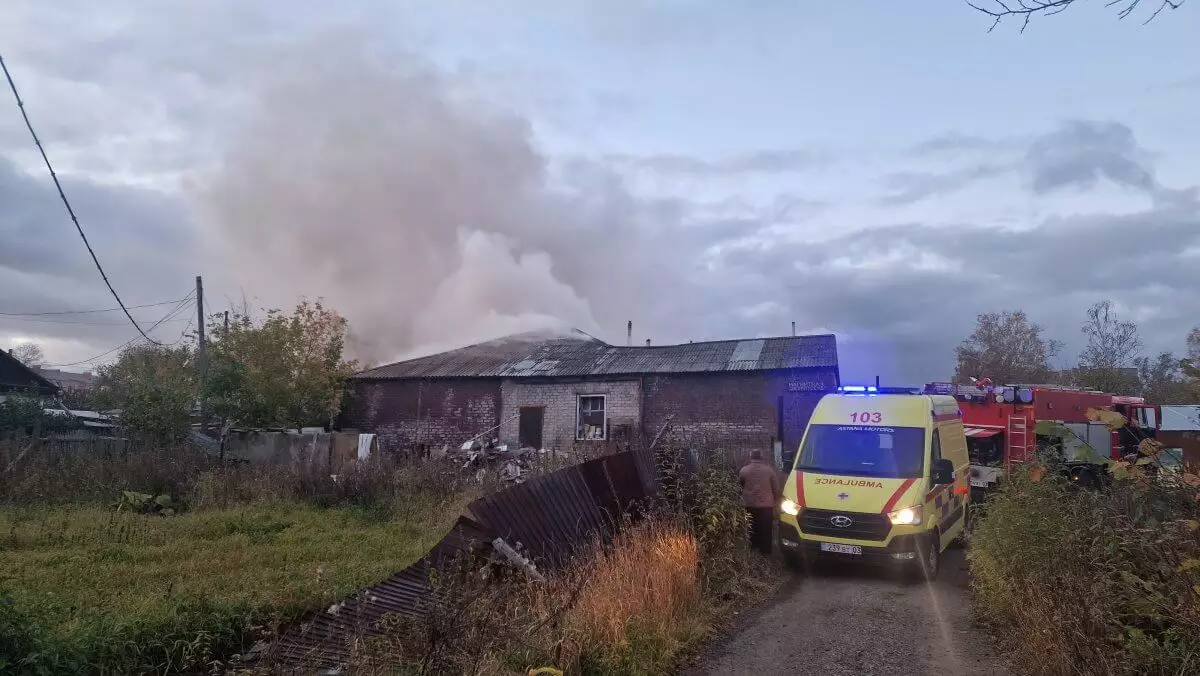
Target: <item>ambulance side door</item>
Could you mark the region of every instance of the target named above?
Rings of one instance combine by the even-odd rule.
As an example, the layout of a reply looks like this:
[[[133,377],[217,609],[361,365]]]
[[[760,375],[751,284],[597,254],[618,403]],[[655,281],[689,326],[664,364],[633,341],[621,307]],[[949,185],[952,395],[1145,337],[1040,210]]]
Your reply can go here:
[[[951,461],[955,469],[955,482],[947,487],[944,498],[941,522],[943,542],[947,542],[957,536],[965,527],[967,503],[969,492],[970,463],[963,426],[961,420],[955,420],[944,423],[941,430],[941,456]]]
[[[935,424],[931,432],[929,464],[930,487],[924,509],[928,523],[938,526],[939,532],[943,530],[941,524],[944,520],[941,516],[943,512],[942,507],[944,499],[941,495],[949,491],[949,486],[934,484],[932,480],[934,469],[942,457],[939,426]],[[944,542],[944,533],[941,538]]]

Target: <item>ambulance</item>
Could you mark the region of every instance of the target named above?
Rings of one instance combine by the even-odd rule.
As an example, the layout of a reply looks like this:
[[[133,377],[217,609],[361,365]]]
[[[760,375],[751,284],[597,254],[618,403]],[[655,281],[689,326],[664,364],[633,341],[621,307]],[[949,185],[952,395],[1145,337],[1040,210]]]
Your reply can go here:
[[[930,579],[937,577],[941,553],[964,531],[968,516],[970,466],[963,424],[957,401],[952,396],[925,394],[920,391],[850,385],[820,399],[809,422],[784,487],[779,526],[781,548],[786,559],[795,566],[825,560],[849,560],[880,563]]]

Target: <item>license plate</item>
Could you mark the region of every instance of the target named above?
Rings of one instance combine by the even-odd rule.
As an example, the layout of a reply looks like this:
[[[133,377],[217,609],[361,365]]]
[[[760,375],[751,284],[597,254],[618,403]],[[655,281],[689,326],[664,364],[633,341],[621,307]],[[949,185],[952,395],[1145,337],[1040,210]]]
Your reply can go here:
[[[983,478],[976,478],[972,477],[969,481],[971,487],[981,487],[985,488],[989,486],[988,480]]]
[[[862,550],[861,546],[848,545],[824,542],[820,542],[820,550],[826,552],[838,553],[843,554],[860,555],[862,554]]]

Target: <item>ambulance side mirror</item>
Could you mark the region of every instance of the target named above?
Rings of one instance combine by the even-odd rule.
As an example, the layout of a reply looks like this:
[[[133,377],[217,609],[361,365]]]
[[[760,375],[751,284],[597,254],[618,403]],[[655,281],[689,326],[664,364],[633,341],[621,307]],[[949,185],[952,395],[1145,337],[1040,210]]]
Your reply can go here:
[[[948,459],[943,458],[936,461],[933,465],[932,480],[935,485],[950,484],[954,482],[955,476],[953,463]]]

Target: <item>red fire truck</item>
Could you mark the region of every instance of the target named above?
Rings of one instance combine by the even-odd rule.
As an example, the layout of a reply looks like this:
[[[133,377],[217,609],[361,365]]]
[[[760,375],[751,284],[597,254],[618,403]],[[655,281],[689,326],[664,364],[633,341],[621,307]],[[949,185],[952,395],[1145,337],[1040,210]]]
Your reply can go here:
[[[1156,409],[1137,397],[1119,397],[1102,392],[1050,385],[1015,385],[993,386],[985,381],[970,386],[947,383],[926,384],[925,392],[952,395],[959,401],[971,459],[971,485],[977,499],[1015,464],[1034,461],[1040,448],[1054,447],[1060,450],[1073,480],[1083,483],[1094,483],[1102,474],[1105,462],[1136,452],[1141,439],[1153,435]],[[1088,418],[1088,410],[1117,411],[1126,417],[1129,426],[1119,432],[1112,432],[1103,421]]]

